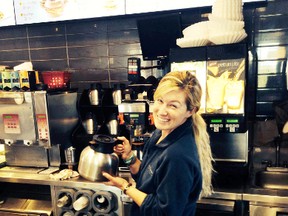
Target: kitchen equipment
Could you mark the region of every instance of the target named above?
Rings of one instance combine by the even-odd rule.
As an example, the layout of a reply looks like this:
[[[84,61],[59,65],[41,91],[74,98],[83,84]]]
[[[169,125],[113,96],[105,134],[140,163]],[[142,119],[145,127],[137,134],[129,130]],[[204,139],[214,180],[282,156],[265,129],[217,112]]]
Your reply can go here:
[[[121,86],[117,84],[115,84],[114,87],[112,94],[113,99],[113,103],[114,105],[118,105],[121,104],[122,100],[122,95]]]
[[[90,89],[88,93],[89,95],[89,100],[91,105],[99,105],[101,95],[101,91],[102,87],[101,84],[97,83],[92,83]]]
[[[71,135],[74,128],[78,122],[78,114],[76,108],[77,92],[73,90],[61,91],[49,92],[45,91],[23,92],[0,92],[0,139],[5,145],[6,164],[9,166],[44,167],[60,167],[61,161],[64,162],[64,150],[72,145]]]
[[[216,181],[217,186],[224,184],[229,185],[230,183],[236,186],[244,182],[248,175],[248,151],[250,137],[248,121],[247,120],[247,103],[248,97],[246,96],[247,86],[246,77],[248,73],[248,55],[247,44],[232,44],[213,46],[176,49],[171,49],[169,57],[172,71],[176,70],[181,71],[189,71],[196,76],[200,83],[202,90],[201,106],[199,110],[207,125],[207,130],[209,134],[212,153],[215,160],[214,169],[217,171],[212,179]]]
[[[144,60],[157,60],[161,61],[165,59],[169,54],[169,49],[177,47],[176,43],[176,39],[182,37],[181,26],[181,14],[176,12],[177,13],[173,13],[161,15],[149,16],[149,17],[137,20],[137,25],[140,42],[142,54]]]
[[[246,44],[234,44],[232,45],[218,46],[200,47],[181,49],[172,49],[170,53],[171,66],[171,70],[190,71],[195,74],[201,85],[203,92],[201,100],[201,104],[200,111],[207,124],[207,129],[211,136],[212,151],[217,151],[218,154],[214,155],[216,160],[227,161],[233,161],[235,154],[232,149],[239,149],[245,152],[241,158],[235,158],[238,161],[247,162],[248,148],[248,134],[246,116],[245,110],[246,106],[245,101],[247,64],[246,61],[248,54]],[[224,139],[226,136],[225,140],[230,143],[222,145],[228,150],[223,152],[228,152],[232,153],[231,157],[228,155],[225,156],[217,150],[220,146],[214,147],[214,143]],[[218,136],[223,138],[217,139]],[[200,64],[202,62],[207,64]]]
[[[123,120],[122,119],[121,123],[126,125],[127,128],[130,132],[130,139],[132,144],[142,144],[144,143],[144,139],[143,135],[146,131],[146,125],[148,125],[148,112],[149,110],[148,105],[146,101],[128,101],[120,104],[118,107],[119,116],[122,116]]]
[[[247,204],[242,201],[241,199],[241,195],[239,194],[234,194],[230,196],[224,196],[220,198],[222,199],[210,197],[204,198],[203,198],[197,201],[196,216],[238,216],[247,215],[247,208],[248,208]]]
[[[114,112],[109,118],[107,125],[108,130],[110,135],[118,135],[118,123],[117,116]]]
[[[119,114],[120,124],[124,125],[129,132],[130,134],[130,141],[132,145],[132,149],[139,159],[142,160],[142,152],[144,144],[147,139],[149,139],[150,135],[148,132],[148,120],[149,106],[147,102],[145,101],[128,101],[122,103],[118,106],[118,110]]]
[[[94,113],[90,112],[88,112],[88,114],[87,112],[84,120],[82,120],[82,124],[87,134],[95,134],[97,131],[98,126],[96,117]]]
[[[130,101],[134,99],[135,99],[134,92],[135,91],[131,88],[126,88],[126,90],[125,88],[123,92],[124,96],[124,100],[126,101]]]
[[[108,215],[118,216],[127,215],[126,210],[128,213],[127,206],[127,201],[131,206],[131,200],[129,200],[128,196],[124,195],[122,191],[116,187],[104,185],[103,183],[91,182],[77,181],[72,183],[74,184],[63,186],[53,186],[56,196],[52,196],[53,202],[59,203],[59,198],[60,200],[64,197],[68,197],[68,205],[61,206],[56,206],[54,213],[57,213],[54,215],[62,215],[67,212],[71,212],[76,215],[89,215],[93,216],[97,215],[101,216]]]
[[[76,163],[75,158],[75,151],[76,149],[72,146],[69,147],[64,150],[65,155],[65,159],[66,163],[67,164],[69,169],[73,169],[73,167]]]
[[[71,78],[72,73],[68,71],[44,71],[46,72],[41,72],[42,77],[45,84],[47,84],[49,89],[65,88],[69,87],[69,83]]]
[[[141,59],[136,57],[132,57],[128,58],[128,80],[130,81],[137,82],[141,75],[140,73],[141,67]]]
[[[89,180],[94,181],[108,181],[104,176],[103,178],[102,172],[104,171],[114,176],[118,174],[119,159],[117,155],[113,152],[113,148],[115,144],[114,138],[110,136],[98,134],[93,136],[93,141],[90,142],[90,145],[83,149],[80,155],[78,170],[79,174],[83,177]]]
[[[288,196],[283,196],[275,195],[275,194],[267,196],[259,195],[258,196],[254,194],[244,194],[243,197],[244,200],[249,201],[249,216],[256,216],[260,215],[267,216],[288,216],[288,213],[287,200],[284,199]]]

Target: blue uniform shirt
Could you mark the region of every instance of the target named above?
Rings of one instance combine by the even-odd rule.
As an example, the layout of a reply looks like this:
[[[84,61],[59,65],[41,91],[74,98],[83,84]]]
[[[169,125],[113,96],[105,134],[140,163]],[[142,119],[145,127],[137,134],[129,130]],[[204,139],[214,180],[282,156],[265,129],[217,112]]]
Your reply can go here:
[[[195,140],[192,129],[192,120],[188,118],[188,120],[169,134],[166,138],[156,145],[157,142],[161,135],[161,131],[156,129],[150,139],[145,144],[143,152],[143,159],[138,174],[133,176],[136,181],[136,188],[148,194],[140,208],[134,202],[131,211],[131,216],[158,216],[162,215],[171,216],[193,216],[195,213],[196,205],[202,186],[202,175]]]

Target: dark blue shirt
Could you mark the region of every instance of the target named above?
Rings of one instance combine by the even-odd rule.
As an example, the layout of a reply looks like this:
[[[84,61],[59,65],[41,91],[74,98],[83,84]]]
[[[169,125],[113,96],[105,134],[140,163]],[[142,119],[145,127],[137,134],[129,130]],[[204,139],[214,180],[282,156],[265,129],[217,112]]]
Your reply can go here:
[[[156,129],[150,139],[145,144],[143,152],[143,159],[138,174],[133,176],[136,181],[136,188],[148,194],[140,208],[134,202],[131,211],[131,216],[158,216],[162,215],[171,216],[193,216],[195,213],[196,205],[202,186],[202,175],[195,140],[192,129],[192,122],[190,118],[186,122],[171,132],[166,138],[156,145],[157,142],[161,135],[161,131]]]

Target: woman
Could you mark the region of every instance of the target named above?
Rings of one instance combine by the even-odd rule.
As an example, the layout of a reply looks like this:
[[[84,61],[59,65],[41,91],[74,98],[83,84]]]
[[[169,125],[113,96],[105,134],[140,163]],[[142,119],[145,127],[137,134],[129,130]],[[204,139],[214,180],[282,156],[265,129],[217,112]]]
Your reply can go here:
[[[212,191],[211,183],[212,167],[212,158],[208,134],[207,134],[205,121],[198,112],[202,93],[201,87],[196,77],[189,72],[170,72],[162,78],[154,94],[153,116],[156,128],[151,137],[144,145],[143,156],[143,161],[138,160],[131,150],[131,146],[128,140],[123,137],[117,138],[123,142],[115,147],[115,151],[122,154],[123,161],[129,166],[132,175],[136,182],[136,189],[124,179],[119,177],[114,177],[106,173],[102,174],[110,181],[106,184],[115,186],[123,190],[125,194],[132,198],[134,202],[131,211],[131,216],[148,215],[194,216],[196,209],[196,203],[199,198],[210,195]]]

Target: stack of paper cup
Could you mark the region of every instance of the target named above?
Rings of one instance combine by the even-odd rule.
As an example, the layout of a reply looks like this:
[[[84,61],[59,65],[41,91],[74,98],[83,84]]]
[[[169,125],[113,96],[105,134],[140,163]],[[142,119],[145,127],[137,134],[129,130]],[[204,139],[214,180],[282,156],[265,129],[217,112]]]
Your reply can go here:
[[[211,18],[217,19],[221,19],[237,21],[243,21],[243,7],[242,0],[216,0],[213,5],[212,7],[212,11]]]
[[[226,44],[237,43],[241,41],[247,37],[244,27],[243,6],[242,0],[216,0],[212,6],[212,13],[208,15],[209,21],[204,21],[193,24],[184,29],[182,33],[184,37],[176,39],[176,44],[182,48],[186,47],[205,46],[211,42],[217,45],[222,44]]]
[[[242,0],[215,0],[215,1],[212,7],[212,14],[209,14],[208,19],[209,17],[209,39],[212,43],[217,44],[236,43],[241,41],[248,36],[247,35],[244,28],[243,13],[243,5]]]
[[[203,46],[207,45],[209,41],[208,38],[208,21],[202,21],[204,22],[199,22],[191,25],[186,28],[182,31],[184,37],[183,38],[179,38],[176,40],[176,44],[182,48],[188,47],[192,47]]]

